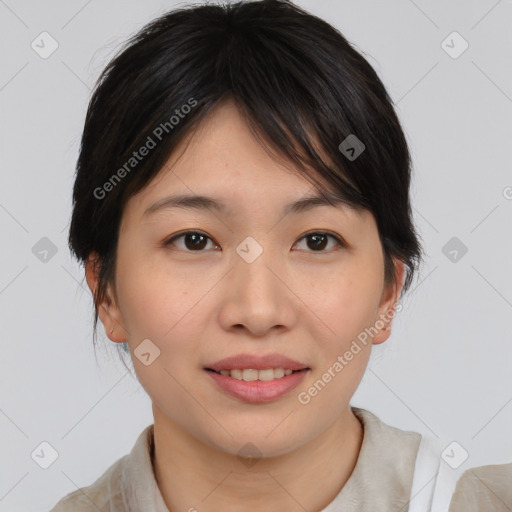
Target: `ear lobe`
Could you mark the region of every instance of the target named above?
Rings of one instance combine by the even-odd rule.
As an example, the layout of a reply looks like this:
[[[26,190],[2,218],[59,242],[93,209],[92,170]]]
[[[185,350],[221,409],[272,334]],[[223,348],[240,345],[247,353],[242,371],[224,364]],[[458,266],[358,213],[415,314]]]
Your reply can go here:
[[[86,280],[93,296],[100,319],[104,326],[107,335],[111,341],[118,342],[126,342],[125,331],[122,324],[120,311],[113,297],[110,284],[108,284],[105,296],[100,303],[96,303],[97,297],[96,298],[99,282],[99,273],[101,265],[100,259],[97,253],[93,252],[89,257],[85,265]]]
[[[401,261],[395,261],[395,267],[396,283],[391,283],[385,287],[382,296],[381,301],[379,305],[378,312],[374,325],[378,331],[372,339],[372,344],[376,345],[382,343],[388,339],[391,333],[392,320],[393,320],[400,295],[404,283],[405,275],[405,264]]]

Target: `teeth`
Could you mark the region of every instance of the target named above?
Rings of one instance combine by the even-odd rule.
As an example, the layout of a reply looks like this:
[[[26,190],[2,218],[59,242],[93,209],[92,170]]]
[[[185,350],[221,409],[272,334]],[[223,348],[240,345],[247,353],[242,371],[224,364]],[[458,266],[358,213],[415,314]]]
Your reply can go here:
[[[258,370],[254,369],[243,369],[221,370],[219,373],[224,376],[229,376],[238,380],[243,380],[249,382],[258,380],[263,381],[269,381],[287,376],[294,372],[290,369],[277,368],[271,369]]]
[[[242,373],[242,380],[247,381],[253,381],[258,380],[259,375],[259,371],[254,369],[244,369]]]
[[[242,380],[243,376],[242,374],[242,370],[236,369],[230,371],[230,376],[238,380]]]

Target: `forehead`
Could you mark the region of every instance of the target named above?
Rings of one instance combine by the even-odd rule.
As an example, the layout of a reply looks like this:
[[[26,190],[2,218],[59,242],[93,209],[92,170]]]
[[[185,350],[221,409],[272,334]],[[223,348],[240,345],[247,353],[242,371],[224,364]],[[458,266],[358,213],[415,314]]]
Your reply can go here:
[[[131,201],[141,218],[146,219],[161,212],[179,208],[233,216],[240,213],[241,208],[236,208],[237,203],[245,209],[252,205],[268,208],[277,208],[280,215],[304,213],[320,207],[334,207],[354,214],[359,212],[348,205],[332,187],[327,185],[321,190],[282,157],[269,154],[268,148],[258,139],[234,103],[228,100],[212,112],[178,144],[161,170],[148,186]],[[310,171],[321,181],[325,182],[314,169]]]

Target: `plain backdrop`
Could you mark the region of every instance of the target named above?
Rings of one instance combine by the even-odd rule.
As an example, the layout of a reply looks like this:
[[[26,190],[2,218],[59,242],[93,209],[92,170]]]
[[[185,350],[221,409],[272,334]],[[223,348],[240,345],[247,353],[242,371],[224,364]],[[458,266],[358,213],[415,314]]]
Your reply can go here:
[[[472,466],[512,462],[512,350],[510,321],[512,317],[512,66],[512,1],[381,0],[303,0],[296,3],[334,24],[367,58],[388,88],[406,132],[413,158],[414,178],[412,193],[415,220],[427,255],[424,267],[404,301],[404,308],[395,320],[391,339],[373,353],[369,367],[352,403],[369,409],[389,424],[432,436],[447,446],[455,440],[469,455],[457,472]],[[67,245],[74,168],[91,88],[104,66],[126,39],[153,18],[181,3],[159,0],[134,1],[64,0],[34,1],[0,0],[0,126],[0,230],[2,238],[0,257],[0,325],[1,347],[0,398],[0,511],[47,511],[64,495],[95,480],[119,458],[129,452],[142,429],[153,422],[150,401],[138,382],[126,373],[100,323],[99,332],[104,345],[95,360],[92,342],[92,302],[82,268],[71,258]],[[45,59],[30,44],[49,37],[40,33],[47,32],[59,47]],[[46,470],[40,466],[36,453],[52,454],[54,449],[59,456]],[[37,244],[53,247],[46,261],[41,261]]]

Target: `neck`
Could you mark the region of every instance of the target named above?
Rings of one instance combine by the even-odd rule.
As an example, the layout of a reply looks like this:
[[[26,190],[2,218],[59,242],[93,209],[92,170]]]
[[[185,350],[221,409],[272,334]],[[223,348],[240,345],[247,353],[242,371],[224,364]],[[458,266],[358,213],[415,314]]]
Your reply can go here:
[[[155,450],[153,463],[156,480],[165,503],[170,512],[181,510],[188,511],[212,512],[220,510],[224,512],[248,512],[264,510],[269,512],[286,510],[291,512],[309,510],[319,511],[326,507],[340,491],[350,476],[356,464],[363,437],[362,426],[349,407],[332,426],[320,436],[290,452],[279,456],[259,459],[244,469],[237,456],[214,448],[201,442],[173,422],[154,404],[154,436]]]

